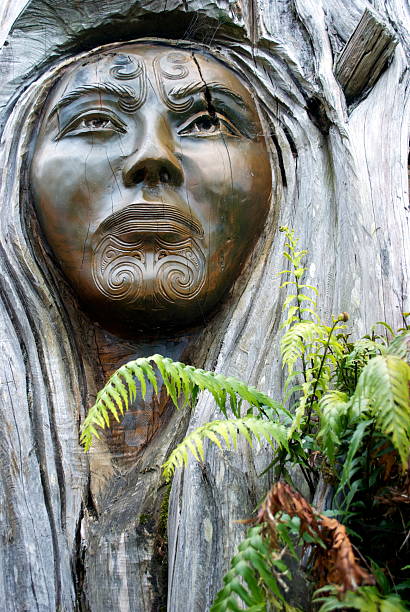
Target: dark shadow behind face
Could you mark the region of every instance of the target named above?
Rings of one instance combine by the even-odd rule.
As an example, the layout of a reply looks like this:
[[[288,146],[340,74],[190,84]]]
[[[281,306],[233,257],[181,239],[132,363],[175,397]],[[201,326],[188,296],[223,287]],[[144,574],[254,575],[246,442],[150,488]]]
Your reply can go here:
[[[268,153],[255,103],[248,89],[234,72],[216,59],[198,51],[179,50],[174,47],[152,43],[126,45],[95,55],[67,70],[49,96],[44,111],[31,168],[31,180],[37,214],[47,241],[64,274],[91,318],[113,333],[133,337],[138,331],[189,327],[203,320],[230,288],[260,233],[267,215],[271,192],[271,171]]]

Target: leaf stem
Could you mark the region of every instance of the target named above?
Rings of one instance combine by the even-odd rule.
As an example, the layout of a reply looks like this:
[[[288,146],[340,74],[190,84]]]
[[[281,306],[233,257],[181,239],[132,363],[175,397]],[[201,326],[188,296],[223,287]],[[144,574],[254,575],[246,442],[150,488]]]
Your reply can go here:
[[[298,310],[297,309],[298,314],[299,322],[303,321],[300,304],[299,298],[300,292],[299,281],[298,277],[295,275],[296,291]],[[301,357],[304,381],[307,382],[307,376],[306,367],[305,356],[303,352],[301,356]],[[293,266],[295,270],[295,265],[293,262]]]
[[[319,369],[310,398],[309,408],[308,406],[307,421],[305,426],[303,429],[303,434],[305,434],[308,430],[310,423],[313,406],[316,396],[317,387],[319,382],[327,354],[329,350],[329,346],[332,334],[340,320],[336,319],[333,324],[329,332],[323,353],[320,364]]]
[[[370,466],[371,456],[372,444],[373,436],[375,428],[375,421],[373,418],[369,433],[369,438],[367,443],[366,456],[366,462],[365,477],[367,485],[366,492],[370,494]]]

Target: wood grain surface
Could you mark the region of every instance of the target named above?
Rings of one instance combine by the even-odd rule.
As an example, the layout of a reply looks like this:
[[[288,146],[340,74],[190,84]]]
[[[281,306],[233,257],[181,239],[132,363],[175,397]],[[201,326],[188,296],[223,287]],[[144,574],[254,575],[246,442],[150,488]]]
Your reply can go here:
[[[126,423],[105,436],[86,457],[78,443],[80,424],[108,373],[129,358],[158,352],[240,378],[279,399],[283,376],[279,356],[281,310],[286,294],[279,291],[279,271],[284,268],[282,225],[292,226],[309,252],[307,282],[318,286],[320,313],[324,318],[347,310],[355,338],[381,319],[398,328],[402,323],[402,311],[409,311],[409,214],[407,160],[409,106],[408,9],[402,0],[236,0],[167,0],[126,0],[4,0],[1,9],[3,45],[0,57],[1,164],[0,203],[0,603],[4,611],[199,612],[207,611],[246,527],[235,521],[249,517],[270,483],[271,475],[257,476],[271,461],[271,451],[262,447],[251,453],[245,444],[237,454],[208,447],[205,461],[176,474],[170,491],[161,478],[161,464],[186,431],[219,416],[208,393],[201,394],[194,411],[176,411],[162,398],[153,405],[135,406]],[[181,338],[145,339],[133,344],[111,342],[87,320],[44,245],[31,206],[28,172],[33,135],[53,67],[100,44],[143,37],[178,38],[205,46],[246,76],[254,90],[269,136],[275,179],[271,210],[265,229],[240,278],[213,318]],[[388,33],[389,62],[372,59],[372,51],[380,42],[376,29]],[[366,9],[377,12],[377,21],[365,28],[356,43],[353,35]],[[352,45],[370,58],[353,88],[349,84],[362,63],[351,50]],[[292,599],[303,598],[303,590],[295,580]],[[166,503],[170,493],[168,525]]]

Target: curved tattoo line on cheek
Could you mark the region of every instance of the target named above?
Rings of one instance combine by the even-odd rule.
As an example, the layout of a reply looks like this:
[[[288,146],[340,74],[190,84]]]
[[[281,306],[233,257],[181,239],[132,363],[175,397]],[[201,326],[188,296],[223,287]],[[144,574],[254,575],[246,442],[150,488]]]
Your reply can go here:
[[[108,234],[94,245],[92,256],[92,275],[97,288],[104,296],[113,301],[121,301],[138,309],[153,307],[165,310],[170,303],[193,300],[203,288],[206,278],[206,256],[197,241],[190,237],[172,243],[159,236],[143,239],[130,243],[113,234]]]
[[[158,309],[165,309],[170,303],[185,302],[194,299],[202,289],[206,280],[206,254],[200,243],[203,238],[203,229],[201,223],[191,212],[190,216],[171,204],[133,204],[114,213],[100,224],[92,239],[92,276],[97,289],[111,301],[121,301],[135,309],[139,309],[154,305]]]
[[[179,103],[171,100],[172,91],[168,94],[165,88],[164,79],[171,80],[177,80],[186,78],[189,74],[189,70],[184,64],[190,61],[190,58],[180,53],[175,52],[167,54],[166,59],[174,70],[174,72],[169,72],[161,66],[161,57],[156,57],[153,61],[153,69],[160,97],[163,103],[171,110],[175,112],[184,112],[190,109],[194,103],[194,99],[192,96],[186,100]]]

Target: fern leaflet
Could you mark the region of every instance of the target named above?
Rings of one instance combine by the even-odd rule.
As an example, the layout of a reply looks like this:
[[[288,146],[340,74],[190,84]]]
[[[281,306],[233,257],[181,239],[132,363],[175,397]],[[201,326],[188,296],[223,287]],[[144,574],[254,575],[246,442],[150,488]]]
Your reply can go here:
[[[343,432],[342,419],[347,413],[349,407],[349,403],[347,394],[337,390],[333,390],[324,395],[319,402],[320,424],[321,426],[318,434],[318,438],[321,442],[325,450],[330,463],[334,463],[335,459],[336,450],[340,443],[339,435]]]
[[[172,476],[176,468],[187,464],[189,452],[198,460],[204,460],[204,452],[203,441],[207,439],[222,449],[222,441],[228,449],[236,448],[238,433],[244,437],[252,447],[252,435],[259,441],[264,438],[273,448],[276,442],[281,447],[288,449],[287,430],[283,425],[251,416],[241,418],[211,421],[193,431],[173,450],[170,456],[163,466],[163,476],[168,481]]]
[[[362,612],[407,612],[408,608],[405,601],[395,594],[380,595],[377,588],[370,586],[364,586],[360,587],[355,591],[347,591],[342,598],[340,594],[334,586],[327,585],[315,592],[313,602],[318,604],[323,602],[318,612],[332,612],[335,610],[356,610]],[[320,597],[317,595],[324,595]]]
[[[229,610],[240,610],[245,608],[239,605],[238,600],[245,605],[247,610],[266,612],[266,597],[265,588],[275,595],[275,603],[280,605],[285,603],[277,581],[270,569],[268,560],[272,558],[269,544],[262,534],[263,524],[249,529],[247,536],[238,547],[238,552],[231,561],[231,569],[224,577],[224,586],[218,593],[209,612],[225,612]],[[282,561],[281,570],[283,565]]]
[[[396,336],[389,345],[386,352],[389,354],[395,355],[400,358],[406,361],[410,366],[410,329]]]
[[[370,409],[375,418],[377,428],[384,434],[390,438],[402,461],[403,469],[406,469],[410,446],[410,366],[404,361],[393,355],[385,355],[372,358],[361,373],[353,399],[353,404]]]

